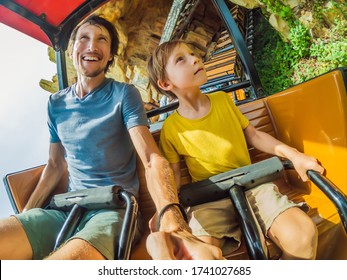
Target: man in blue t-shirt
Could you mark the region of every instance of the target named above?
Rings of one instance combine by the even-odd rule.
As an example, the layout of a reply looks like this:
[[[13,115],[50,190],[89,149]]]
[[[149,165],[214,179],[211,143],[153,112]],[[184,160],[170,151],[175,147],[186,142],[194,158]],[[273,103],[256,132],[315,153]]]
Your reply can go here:
[[[77,73],[77,83],[50,96],[48,104],[48,125],[50,133],[49,159],[35,190],[29,199],[22,213],[0,221],[0,259],[114,259],[115,236],[119,236],[124,210],[104,209],[87,211],[74,235],[52,254],[56,238],[68,214],[64,211],[41,209],[45,200],[49,197],[67,169],[69,174],[69,191],[118,185],[123,187],[138,197],[139,187],[136,171],[136,151],[145,167],[148,188],[161,218],[159,231],[176,233],[171,238],[182,241],[180,247],[184,247],[186,252],[191,251],[195,256],[200,254],[195,252],[197,240],[192,237],[180,211],[173,175],[168,163],[161,155],[148,128],[148,123],[140,95],[134,86],[108,79],[104,76],[114,61],[118,45],[117,33],[113,25],[101,17],[93,15],[87,19],[71,33],[72,48],[71,57]],[[162,246],[165,252],[169,250],[174,259],[174,253],[171,245],[163,243],[155,246]],[[139,226],[135,235],[135,241],[141,237],[141,226]],[[215,252],[211,252],[211,258],[215,258]],[[159,258],[166,257],[155,254]],[[209,254],[209,247],[205,248]]]

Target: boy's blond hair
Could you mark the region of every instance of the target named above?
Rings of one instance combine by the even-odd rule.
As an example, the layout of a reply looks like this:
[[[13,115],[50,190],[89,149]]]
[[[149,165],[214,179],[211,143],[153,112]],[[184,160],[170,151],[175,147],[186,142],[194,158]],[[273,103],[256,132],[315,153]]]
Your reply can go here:
[[[157,83],[159,80],[163,81],[167,81],[167,74],[165,69],[168,61],[169,57],[175,48],[181,44],[185,44],[189,45],[190,44],[182,40],[171,40],[173,41],[168,41],[161,44],[154,50],[147,63],[147,73],[149,80],[150,84],[160,93],[165,95],[171,98],[176,98],[176,96],[173,92],[164,90],[159,87]]]

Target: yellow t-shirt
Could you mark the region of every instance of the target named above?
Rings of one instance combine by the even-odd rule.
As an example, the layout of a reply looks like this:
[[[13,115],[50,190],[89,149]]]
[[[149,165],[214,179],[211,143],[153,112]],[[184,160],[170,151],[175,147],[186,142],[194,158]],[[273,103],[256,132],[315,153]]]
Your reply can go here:
[[[200,119],[190,120],[179,115],[177,111],[172,114],[165,120],[160,137],[160,147],[164,155],[170,163],[176,163],[180,161],[180,156],[184,157],[193,182],[202,180],[216,174],[247,165],[251,163],[246,141],[244,136],[243,131],[249,124],[248,120],[239,110],[228,95],[224,91],[208,94],[211,104],[210,112]]]

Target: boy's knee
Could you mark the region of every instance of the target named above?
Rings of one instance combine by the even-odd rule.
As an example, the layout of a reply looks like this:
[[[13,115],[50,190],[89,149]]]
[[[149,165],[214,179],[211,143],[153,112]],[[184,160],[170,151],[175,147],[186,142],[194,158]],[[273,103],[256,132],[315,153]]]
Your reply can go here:
[[[308,223],[304,229],[301,245],[302,251],[302,258],[307,259],[315,259],[316,255],[317,246],[318,240],[318,231],[315,224],[312,222],[313,223]]]
[[[316,226],[309,216],[305,214],[295,209],[281,216],[280,216],[278,221],[276,221],[270,229],[269,234],[270,238],[282,249],[284,259],[313,259],[316,257],[316,253],[318,240],[318,232]]]
[[[316,227],[314,223],[308,223],[303,227],[301,229],[290,235],[288,233],[287,238],[288,238],[286,242],[282,242],[286,244],[284,250],[284,254],[288,254],[289,258],[298,259],[315,259],[316,255],[317,246],[318,240],[318,232]]]

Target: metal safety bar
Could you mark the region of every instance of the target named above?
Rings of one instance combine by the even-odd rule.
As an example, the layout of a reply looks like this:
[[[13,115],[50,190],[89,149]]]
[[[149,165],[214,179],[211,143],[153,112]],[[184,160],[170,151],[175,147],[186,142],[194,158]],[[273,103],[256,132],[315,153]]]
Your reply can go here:
[[[336,185],[323,175],[313,170],[309,170],[307,173],[308,178],[326,195],[336,208],[340,217],[343,226],[346,233],[347,233],[347,197]],[[294,169],[293,163],[287,160],[283,161],[284,169]]]
[[[294,169],[293,165],[289,160],[283,161],[276,157],[275,157],[253,164],[219,174],[204,180],[182,186],[179,194],[180,202],[185,206],[192,206],[225,198],[230,197],[235,207],[241,230],[244,236],[250,259],[268,259],[268,254],[265,244],[265,240],[253,211],[247,200],[244,192],[263,183],[273,181],[282,176],[283,169]],[[310,170],[307,173],[309,178],[334,204],[340,216],[343,227],[347,234],[347,196],[335,185],[328,179],[316,171]]]
[[[125,260],[129,259],[137,225],[138,208],[138,204],[136,199],[133,194],[122,189],[118,187],[115,194],[115,199],[120,201],[116,201],[115,205],[119,205],[119,208],[125,208],[125,212],[122,224],[122,227],[118,242],[114,242],[119,245],[115,249],[116,254],[113,258],[120,260]],[[83,206],[81,206],[76,203],[73,206],[61,230],[58,235],[54,248],[54,250],[58,249],[67,239],[74,235],[79,224],[85,213],[88,208]],[[99,195],[97,204],[99,209],[103,209],[100,203],[100,197]],[[88,202],[93,200],[93,198],[89,196]],[[72,192],[71,192],[66,194],[71,197]],[[109,204],[104,207],[110,209]],[[98,209],[92,206],[91,206],[91,209]],[[88,194],[88,192],[84,191],[84,194]]]
[[[246,198],[245,194],[245,190],[253,188],[263,183],[275,180],[282,176],[283,166],[279,158],[273,157],[263,161],[236,169],[213,176],[205,180],[181,186],[179,195],[180,201],[184,206],[192,206],[229,197],[232,201],[235,207],[239,224],[242,231],[250,259],[259,260],[263,260],[268,259],[268,251],[265,243],[265,239],[258,222],[249,203]]]
[[[136,198],[130,193],[126,191],[122,190],[119,195],[121,199],[126,202],[126,208],[123,222],[118,244],[118,260],[128,260],[130,257],[131,250],[136,230],[137,224],[138,208],[138,204]]]
[[[247,249],[250,259],[257,260],[264,260],[268,259],[268,251],[266,245],[264,236],[257,220],[251,207],[248,202],[246,198],[245,193],[241,186],[234,184],[229,191],[229,195],[235,207],[238,220],[241,229],[244,236],[245,241]]]

